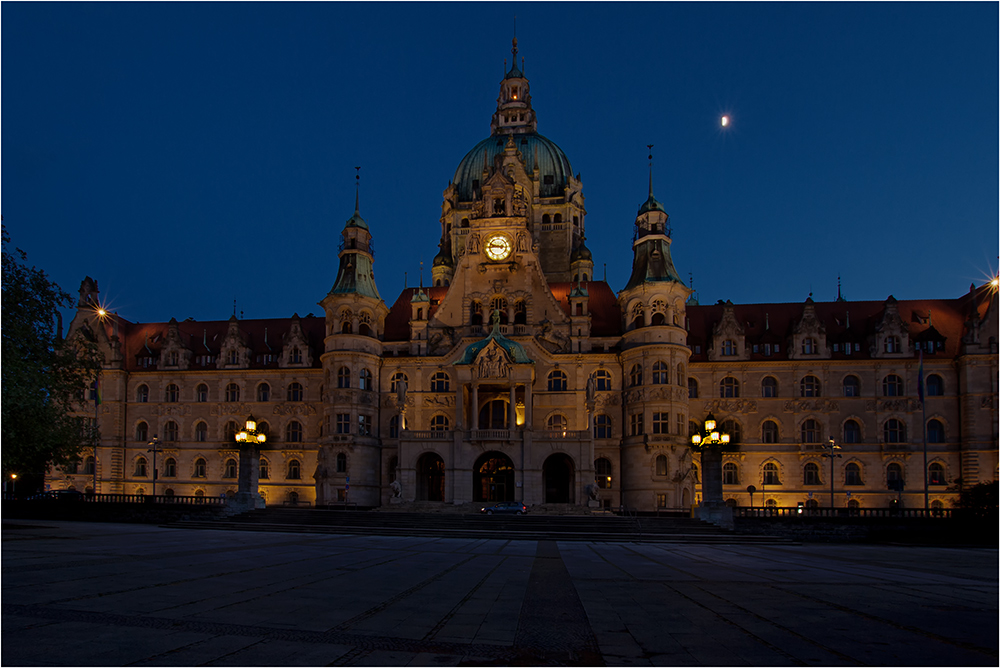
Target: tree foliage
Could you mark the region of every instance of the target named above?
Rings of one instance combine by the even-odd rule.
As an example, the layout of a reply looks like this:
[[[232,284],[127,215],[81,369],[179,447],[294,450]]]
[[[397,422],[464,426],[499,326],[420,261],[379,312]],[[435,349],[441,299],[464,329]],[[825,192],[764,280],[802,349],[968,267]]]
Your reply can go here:
[[[94,341],[80,332],[71,339],[63,340],[56,324],[59,308],[72,306],[72,299],[40,269],[26,265],[27,256],[22,250],[8,251],[9,237],[5,228],[2,232],[2,382],[2,411],[0,427],[3,442],[2,466],[5,473],[42,474],[52,465],[63,466],[78,462],[82,448],[93,445],[98,434],[85,412],[87,405],[81,400],[94,381],[101,366],[101,356]]]

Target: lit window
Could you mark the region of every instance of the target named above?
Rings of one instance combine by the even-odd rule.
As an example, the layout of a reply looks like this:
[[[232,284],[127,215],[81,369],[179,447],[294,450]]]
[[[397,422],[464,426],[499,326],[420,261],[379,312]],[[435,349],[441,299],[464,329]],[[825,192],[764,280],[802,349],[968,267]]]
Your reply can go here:
[[[608,489],[612,488],[612,466],[611,461],[603,457],[598,459],[594,462],[595,470],[595,476],[598,487],[602,489]]]

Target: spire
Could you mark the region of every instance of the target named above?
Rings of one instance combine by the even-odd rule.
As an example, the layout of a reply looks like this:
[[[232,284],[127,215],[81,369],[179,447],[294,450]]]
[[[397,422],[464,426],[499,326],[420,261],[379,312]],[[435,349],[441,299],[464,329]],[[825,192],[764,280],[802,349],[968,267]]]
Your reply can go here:
[[[653,143],[646,146],[649,150],[648,161],[649,159],[649,174],[648,197],[645,203],[641,206],[637,215],[641,215],[650,211],[658,211],[663,212],[665,207],[654,197],[653,192],[652,170],[653,158],[652,151]]]
[[[505,73],[501,83],[500,94],[497,101],[497,109],[491,121],[491,135],[537,133],[537,122],[531,104],[529,89],[529,83],[517,62],[518,47],[516,35],[512,39],[511,53],[512,57],[509,71],[504,58]]]
[[[649,190],[648,195],[649,199],[654,199],[653,194],[653,189],[652,170],[653,160],[652,149],[654,144],[647,145],[650,152],[648,157],[649,161]]]
[[[356,166],[356,193],[355,210],[355,214],[359,215],[359,200],[360,178],[360,166]]]

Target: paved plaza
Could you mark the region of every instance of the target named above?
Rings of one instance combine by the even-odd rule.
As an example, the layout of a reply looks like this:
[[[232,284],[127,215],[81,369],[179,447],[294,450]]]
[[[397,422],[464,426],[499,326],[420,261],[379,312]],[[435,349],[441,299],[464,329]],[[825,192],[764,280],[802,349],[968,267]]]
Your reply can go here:
[[[178,529],[139,525],[5,520],[2,535],[2,665],[22,665],[381,665],[900,665],[953,666],[998,664],[998,550],[851,545],[657,544],[387,537]]]

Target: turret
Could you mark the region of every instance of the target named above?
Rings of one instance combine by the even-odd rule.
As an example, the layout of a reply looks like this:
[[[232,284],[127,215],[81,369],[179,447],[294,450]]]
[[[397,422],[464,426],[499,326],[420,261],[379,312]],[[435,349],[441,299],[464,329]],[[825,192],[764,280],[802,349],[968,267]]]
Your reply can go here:
[[[531,105],[531,100],[529,92],[529,83],[523,72],[523,57],[521,69],[517,67],[517,40],[515,36],[512,41],[512,58],[511,67],[506,73],[501,83],[500,92],[497,102],[497,110],[494,114],[491,123],[491,134],[510,134],[533,133],[537,132],[537,121]]]

